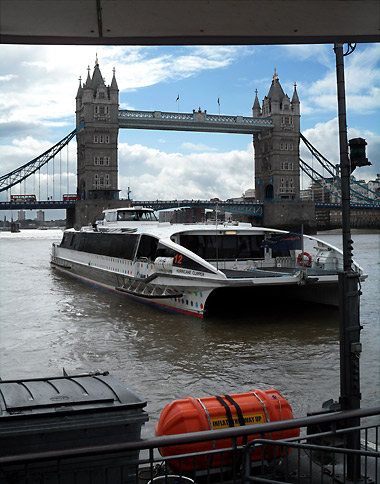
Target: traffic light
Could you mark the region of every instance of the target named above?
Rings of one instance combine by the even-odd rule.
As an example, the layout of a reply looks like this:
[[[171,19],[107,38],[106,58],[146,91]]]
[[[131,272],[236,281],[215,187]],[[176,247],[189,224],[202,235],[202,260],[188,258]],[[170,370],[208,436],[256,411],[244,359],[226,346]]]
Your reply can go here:
[[[350,140],[349,139],[350,154],[351,170],[351,174],[357,167],[370,166],[371,164],[366,157],[366,146],[367,144],[364,138],[355,138]]]

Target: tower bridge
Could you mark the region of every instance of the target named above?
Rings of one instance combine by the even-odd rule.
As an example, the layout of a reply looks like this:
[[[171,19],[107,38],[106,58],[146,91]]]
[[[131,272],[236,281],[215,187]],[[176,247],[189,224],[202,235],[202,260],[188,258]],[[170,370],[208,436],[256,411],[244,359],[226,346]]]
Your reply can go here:
[[[97,60],[91,76],[89,68],[85,83],[80,80],[76,100],[76,120],[77,126],[84,122],[84,128],[77,133],[78,156],[77,185],[79,198],[87,203],[78,203],[76,218],[79,224],[91,222],[98,213],[100,205],[110,207],[119,205],[117,142],[120,128],[196,131],[222,133],[236,133],[253,135],[253,140],[255,151],[255,185],[256,199],[262,202],[292,201],[291,207],[285,204],[280,210],[263,211],[270,213],[271,223],[277,226],[285,223],[299,226],[302,222],[307,227],[315,218],[315,208],[312,202],[304,201],[300,202],[300,166],[299,155],[300,133],[300,104],[295,84],[292,99],[283,91],[276,71],[268,93],[260,104],[257,92],[253,104],[251,117],[211,115],[199,108],[191,113],[175,113],[156,111],[141,111],[119,110],[119,91],[114,68],[111,82],[107,87],[100,70]],[[94,207],[91,214],[89,206]]]
[[[119,92],[114,69],[111,84],[107,86],[96,61],[92,76],[89,67],[86,82],[80,80],[76,98],[76,128],[70,134],[48,151],[16,170],[0,178],[0,192],[9,189],[38,171],[46,164],[76,135],[77,143],[77,200],[64,201],[51,200],[0,202],[0,209],[5,210],[20,208],[67,208],[68,220],[81,226],[93,222],[100,216],[103,209],[121,206],[127,202],[119,200],[118,175],[118,136],[120,128],[131,129],[167,130],[246,134],[252,135],[255,155],[255,202],[221,202],[219,208],[251,217],[261,217],[263,225],[283,228],[299,227],[301,223],[315,231],[318,211],[323,214],[322,218],[330,220],[330,214],[339,212],[339,206],[317,206],[313,201],[300,199],[300,170],[304,171],[315,182],[315,173],[300,157],[299,149],[301,137],[310,150],[310,145],[300,133],[300,103],[295,83],[291,99],[283,90],[276,71],[268,92],[260,104],[257,89],[252,109],[252,117],[241,116],[213,115],[199,109],[191,113],[119,110]],[[157,209],[179,206],[180,201],[156,201],[137,202]],[[361,205],[354,210],[365,209],[363,202],[369,202],[368,207],[380,211],[380,205],[361,193]],[[333,181],[326,179],[331,194],[331,183],[339,193],[340,182],[339,173],[333,172]],[[213,207],[208,201],[186,201],[181,205]],[[322,165],[328,161],[321,155],[319,160]],[[353,198],[358,195],[358,190],[352,190]],[[314,149],[313,156],[319,157],[320,153]],[[374,221],[373,212],[370,218]]]

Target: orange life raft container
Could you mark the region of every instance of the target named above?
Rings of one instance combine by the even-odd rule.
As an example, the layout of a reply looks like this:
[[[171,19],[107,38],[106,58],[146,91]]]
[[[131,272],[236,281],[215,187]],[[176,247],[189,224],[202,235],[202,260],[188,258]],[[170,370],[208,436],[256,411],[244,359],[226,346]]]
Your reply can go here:
[[[164,407],[155,430],[156,436],[163,436],[210,430],[215,430],[244,425],[253,425],[261,423],[292,419],[293,415],[289,404],[277,390],[256,390],[245,393],[201,398],[188,397],[182,400],[173,401]],[[231,439],[219,440],[159,448],[161,455],[165,457],[231,447]],[[232,464],[232,453],[223,452],[223,454],[214,454],[211,460],[204,456],[195,457],[195,466],[197,470],[202,470],[212,467],[228,466]],[[265,437],[275,440],[299,436],[299,429],[283,430],[265,434]],[[182,472],[191,471],[194,467],[194,458],[184,458],[181,463]],[[168,465],[177,472],[180,467],[179,460],[170,460]],[[273,447],[265,449],[265,459],[273,459]],[[252,453],[252,460],[261,459],[261,452],[259,450]],[[262,436],[253,432],[244,441],[249,441]],[[237,439],[237,445],[243,445],[243,437]]]

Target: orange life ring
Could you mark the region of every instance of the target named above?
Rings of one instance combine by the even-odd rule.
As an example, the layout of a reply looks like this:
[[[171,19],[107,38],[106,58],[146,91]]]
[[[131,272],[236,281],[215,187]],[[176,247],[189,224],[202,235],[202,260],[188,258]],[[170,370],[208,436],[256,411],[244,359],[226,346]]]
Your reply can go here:
[[[301,266],[307,267],[311,267],[312,258],[310,254],[306,252],[302,252],[298,255],[297,259],[297,263]],[[305,262],[304,263],[304,258],[307,258],[307,261]]]

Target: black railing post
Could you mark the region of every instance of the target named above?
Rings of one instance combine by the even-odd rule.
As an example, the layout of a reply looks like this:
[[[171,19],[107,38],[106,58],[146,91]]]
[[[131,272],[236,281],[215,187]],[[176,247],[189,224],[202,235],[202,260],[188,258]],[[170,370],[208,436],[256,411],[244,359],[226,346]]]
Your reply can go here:
[[[343,246],[343,261],[344,269],[339,278],[340,361],[340,372],[341,392],[340,401],[342,410],[350,410],[359,409],[361,396],[360,389],[359,358],[361,350],[360,335],[359,298],[360,294],[359,287],[359,274],[354,271],[352,258],[353,242],[351,238],[350,221],[350,178],[351,172],[350,161],[348,153],[346,114],[343,44],[336,43],[334,47],[336,58],[339,134],[341,179],[342,199],[342,224]],[[357,482],[361,473],[360,456],[348,454],[347,459],[347,480]],[[356,450],[360,450],[360,431],[350,432],[347,438],[347,447]],[[355,418],[344,424],[347,426],[356,427],[360,426],[360,418]]]

